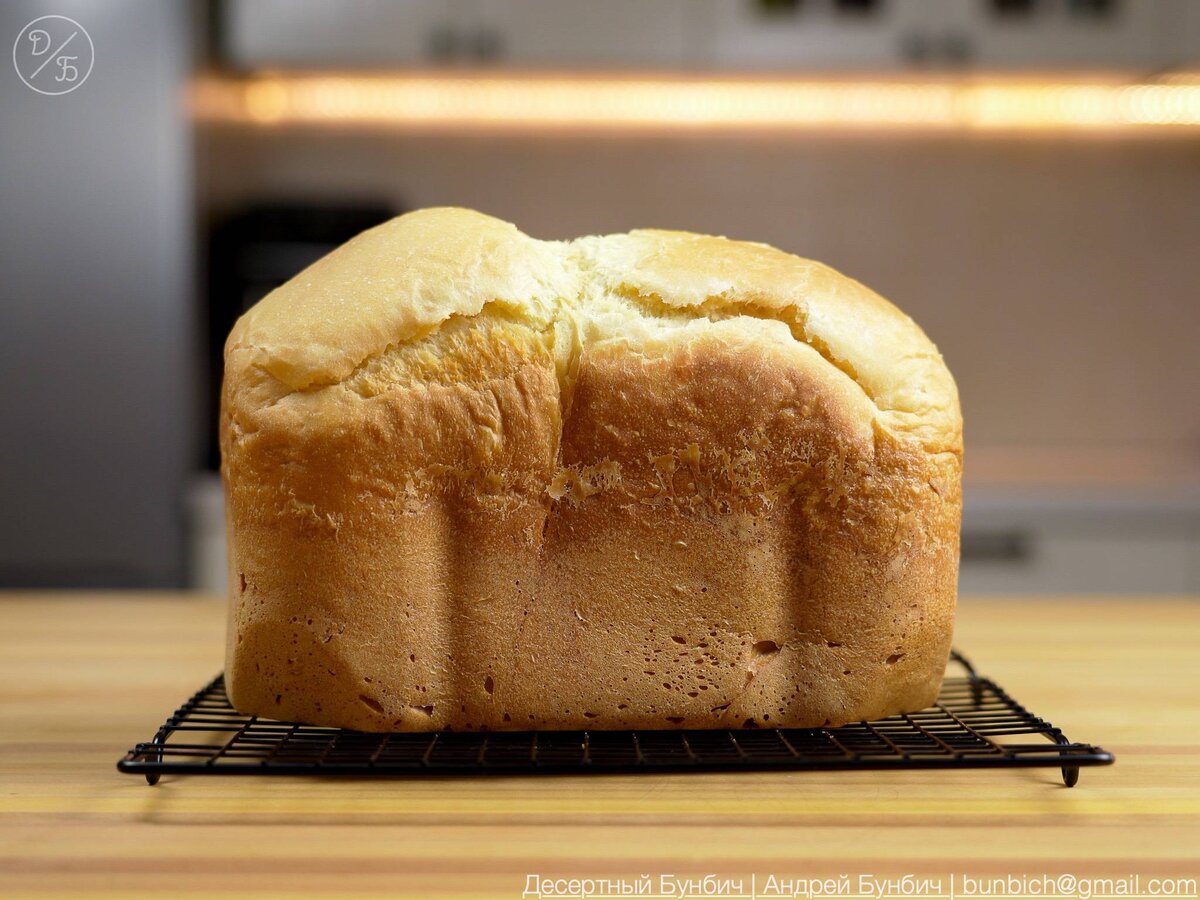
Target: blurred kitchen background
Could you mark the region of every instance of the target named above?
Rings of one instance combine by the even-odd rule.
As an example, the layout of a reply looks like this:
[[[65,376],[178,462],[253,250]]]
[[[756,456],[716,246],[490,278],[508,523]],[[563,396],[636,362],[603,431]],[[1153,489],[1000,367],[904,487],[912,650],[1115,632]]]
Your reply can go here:
[[[759,240],[829,263],[874,287],[913,316],[939,345],[959,383],[968,431],[962,593],[1200,593],[1200,2],[1188,0],[234,0],[210,3],[145,0],[18,0],[0,5],[0,43],[17,51],[24,27],[41,15],[69,16],[90,34],[95,62],[84,84],[57,97],[31,91],[5,58],[0,86],[0,587],[223,587],[223,528],[214,421],[221,341],[238,314],[276,284],[365,227],[409,208],[451,204],[480,208],[547,239],[657,225]]]

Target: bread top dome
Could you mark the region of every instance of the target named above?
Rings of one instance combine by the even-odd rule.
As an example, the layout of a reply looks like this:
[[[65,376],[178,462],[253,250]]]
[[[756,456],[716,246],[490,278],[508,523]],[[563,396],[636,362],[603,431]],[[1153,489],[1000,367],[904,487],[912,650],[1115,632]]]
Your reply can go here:
[[[788,339],[810,346],[828,364],[830,378],[848,379],[864,393],[879,425],[895,435],[917,441],[926,452],[961,452],[961,417],[955,383],[935,346],[909,317],[870,289],[826,266],[762,244],[676,231],[646,230],[560,242],[535,240],[504,221],[465,208],[430,208],[409,213],[367,231],[321,259],[263,299],[237,322],[226,344],[226,378],[244,390],[267,389],[273,396],[324,390],[343,384],[375,359],[403,347],[426,341],[436,357],[435,335],[459,320],[486,317],[547,336],[566,393],[582,348],[618,341],[640,350],[659,342],[681,340],[720,321],[723,334],[742,334],[749,348],[764,340]]]

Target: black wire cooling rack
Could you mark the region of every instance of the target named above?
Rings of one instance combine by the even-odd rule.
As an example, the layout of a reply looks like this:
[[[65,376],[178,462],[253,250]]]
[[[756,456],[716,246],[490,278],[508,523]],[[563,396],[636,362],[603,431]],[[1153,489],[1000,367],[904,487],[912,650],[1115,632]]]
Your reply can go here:
[[[120,772],[144,775],[152,786],[164,774],[380,775],[620,772],[751,769],[891,769],[1060,767],[1066,786],[1075,786],[1081,766],[1112,764],[1114,755],[1096,746],[1068,741],[1060,729],[1028,711],[991,680],[983,677],[956,651],[951,656],[966,674],[946,678],[936,704],[920,712],[825,729],[687,730],[393,733],[375,734],[282,722],[239,714],[229,702],[221,675],[198,692],[166,720],[151,741],[137,744],[117,763]]]

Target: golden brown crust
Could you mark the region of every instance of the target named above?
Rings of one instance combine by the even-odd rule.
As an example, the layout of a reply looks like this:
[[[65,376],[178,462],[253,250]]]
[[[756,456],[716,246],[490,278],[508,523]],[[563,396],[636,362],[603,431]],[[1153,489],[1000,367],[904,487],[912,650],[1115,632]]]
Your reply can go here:
[[[956,592],[962,428],[953,382],[929,340],[894,306],[827,268],[760,245],[671,232],[643,232],[557,244],[534,241],[504,223],[458,209],[413,213],[356,240],[265,300],[240,322],[229,339],[221,434],[232,554],[228,676],[233,701],[242,712],[360,729],[702,727],[833,724],[923,707],[936,695],[948,651]]]

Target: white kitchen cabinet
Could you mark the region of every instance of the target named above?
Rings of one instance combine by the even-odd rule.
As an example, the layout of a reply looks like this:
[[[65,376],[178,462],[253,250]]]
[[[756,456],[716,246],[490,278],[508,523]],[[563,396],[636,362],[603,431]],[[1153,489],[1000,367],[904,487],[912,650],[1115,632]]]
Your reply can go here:
[[[1195,28],[1193,0],[1142,2],[1127,0],[1044,0],[1032,3],[1028,11],[998,15],[992,2],[961,3],[962,27],[972,65],[996,70],[1013,67],[1050,68],[1133,68],[1167,66],[1178,63],[1177,39]]]
[[[1200,3],[1195,0],[604,0],[284,0],[228,0],[220,7],[223,56],[235,68],[388,68],[491,65],[522,69],[710,69],[734,71],[891,71],[913,69],[1053,69],[1154,68],[1194,64],[1200,57]]]
[[[394,68],[398,67],[506,65],[515,68],[648,68],[685,66],[689,38],[704,21],[690,16],[695,10],[690,0],[513,0],[342,0],[228,0],[220,26],[225,60],[236,68]]]
[[[454,55],[453,38],[472,17],[473,2],[445,2],[441,0],[340,0],[334,4],[325,0],[227,0],[221,7],[220,32],[224,62],[238,69],[285,68],[381,68],[427,64]]]
[[[498,61],[516,68],[593,68],[606,67],[642,69],[676,68],[688,65],[702,43],[708,26],[704,14],[692,0],[541,0],[491,0],[479,8],[485,31],[498,35]]]
[[[963,552],[960,579],[960,594],[1192,594],[1200,592],[1200,496],[1193,490],[1162,492],[1027,490],[968,490],[964,509]]]
[[[928,0],[908,0],[904,2],[878,2],[871,8],[858,12],[839,11],[833,2],[798,2],[780,9],[768,10],[762,0],[701,0],[709,6],[712,25],[711,64],[718,69],[782,70],[889,69],[904,64],[902,36],[921,20]]]
[[[896,0],[797,0],[788,3],[765,0],[702,0],[710,6],[712,26],[712,65],[724,69],[816,71],[835,70],[889,70],[917,68],[1002,70],[1016,67],[1037,70],[1127,68],[1154,68],[1186,65],[1200,57],[1200,4],[1190,0]]]
[[[1194,594],[1198,588],[1195,562],[1200,553],[1200,533],[1168,530],[1144,532],[1123,531],[1035,529],[1028,534],[1029,547],[1025,558],[1006,560],[985,560],[963,557],[959,589],[962,595],[1097,594]]]

